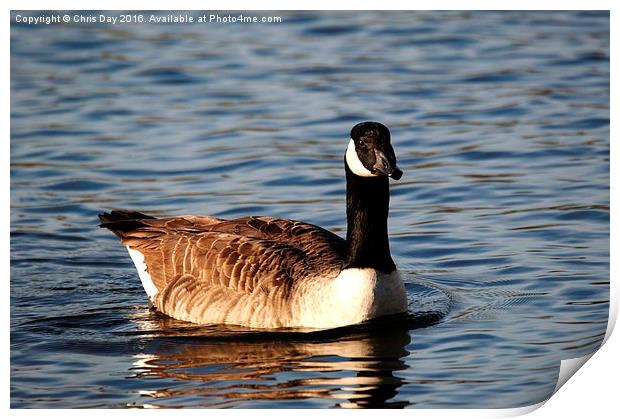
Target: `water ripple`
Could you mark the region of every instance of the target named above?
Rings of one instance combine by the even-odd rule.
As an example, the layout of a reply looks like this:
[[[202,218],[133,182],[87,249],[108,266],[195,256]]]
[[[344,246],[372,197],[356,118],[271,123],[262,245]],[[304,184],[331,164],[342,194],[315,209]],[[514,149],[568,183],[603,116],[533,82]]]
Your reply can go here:
[[[11,24],[11,408],[140,407],[416,407],[503,408],[535,404],[553,392],[560,359],[581,356],[598,348],[605,331],[609,306],[609,13],[576,11],[310,12],[282,12],[283,22],[277,25],[202,25],[56,26]],[[125,250],[112,235],[98,227],[97,213],[110,208],[130,208],[158,215],[198,213],[229,217],[260,214],[306,220],[346,235],[343,154],[353,123],[376,119],[389,125],[404,178],[392,184],[390,223],[391,252],[405,278],[409,313],[386,321],[321,333],[262,332],[214,325],[199,326],[169,319],[150,308]]]

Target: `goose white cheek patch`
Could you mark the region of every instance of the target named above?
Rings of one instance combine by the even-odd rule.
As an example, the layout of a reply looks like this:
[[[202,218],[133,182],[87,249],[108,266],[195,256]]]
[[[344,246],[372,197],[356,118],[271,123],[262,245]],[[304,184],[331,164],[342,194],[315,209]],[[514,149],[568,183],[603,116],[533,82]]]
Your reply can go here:
[[[379,176],[369,171],[362,163],[359,158],[355,149],[355,145],[353,139],[351,139],[348,145],[346,152],[346,160],[349,167],[352,172],[357,175],[363,177],[374,177]]]

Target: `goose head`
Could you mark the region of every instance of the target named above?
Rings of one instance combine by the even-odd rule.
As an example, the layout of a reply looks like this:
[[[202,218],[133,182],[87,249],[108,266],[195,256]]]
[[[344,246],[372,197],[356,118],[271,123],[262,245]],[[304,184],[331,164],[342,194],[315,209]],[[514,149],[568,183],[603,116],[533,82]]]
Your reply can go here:
[[[403,173],[397,165],[396,158],[391,142],[390,130],[383,124],[376,122],[363,122],[354,126],[351,131],[351,139],[348,146],[345,157],[346,163],[351,171],[355,174],[362,177],[369,177],[388,176],[396,180],[400,179]]]

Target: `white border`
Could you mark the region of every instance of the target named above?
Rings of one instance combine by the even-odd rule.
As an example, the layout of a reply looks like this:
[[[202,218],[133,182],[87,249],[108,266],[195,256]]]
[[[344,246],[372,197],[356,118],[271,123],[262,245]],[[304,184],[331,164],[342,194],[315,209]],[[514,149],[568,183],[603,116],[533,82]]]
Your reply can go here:
[[[209,2],[178,0],[174,2],[150,1],[94,1],[90,0],[32,1],[6,1],[4,32],[5,64],[2,69],[4,76],[4,109],[5,132],[9,130],[10,119],[9,108],[10,101],[9,68],[10,10],[46,9],[101,10],[160,9],[183,10],[208,8],[214,10],[399,10],[407,9],[436,10],[611,10],[611,69],[615,68],[615,51],[613,47],[617,45],[617,31],[618,19],[615,5],[618,1],[590,0],[586,2],[573,0],[481,0],[473,1],[455,0],[411,1],[407,2],[394,0],[372,1],[365,0],[347,1],[322,0],[311,2],[294,2],[281,0]],[[610,412],[617,411],[616,377],[619,348],[618,337],[609,337],[617,318],[618,302],[618,280],[611,282],[611,298],[610,319],[606,336],[607,342],[580,371],[577,378],[569,381],[543,407],[530,415],[535,418],[581,418],[585,415],[603,417],[610,417]],[[423,410],[392,412],[388,414],[433,418],[457,417],[461,419],[470,418],[503,417],[522,414],[538,406],[528,408],[497,410]],[[10,337],[9,321],[10,317],[9,282],[6,274],[3,294],[5,315],[5,339],[3,363],[5,397],[3,406],[8,410],[10,399],[9,377],[10,357],[8,341]],[[90,416],[103,417],[111,413],[106,410],[39,410],[35,413],[28,410],[11,410],[10,414],[17,417],[29,417],[34,414],[46,417]],[[2,184],[2,191],[5,204],[2,208],[3,220],[10,220],[9,175],[9,140],[4,145],[6,152],[0,156],[5,180]],[[251,414],[261,417],[270,417],[284,415],[314,416],[318,413],[313,410],[252,410]],[[319,414],[343,416],[350,415],[374,417],[377,413],[369,411],[328,410]],[[9,221],[1,225],[5,239],[1,249],[7,268],[10,260],[9,239]],[[610,242],[611,278],[618,278],[618,269],[615,261],[616,237],[612,234]],[[208,412],[221,417],[238,417],[239,411],[220,410]],[[612,71],[611,98],[611,115],[613,115],[617,96]],[[619,179],[612,164],[616,159],[613,146],[611,156],[611,186]],[[186,410],[182,412],[184,417],[202,417],[206,413],[201,410]],[[143,415],[143,411],[122,410],[113,412],[122,416]],[[151,413],[166,416],[179,415],[179,412],[170,410]],[[611,187],[611,208],[615,208],[615,187]],[[616,222],[612,213],[610,229],[613,233]],[[615,125],[612,119],[611,128],[611,138],[615,138]]]
[[[574,0],[482,0],[469,1],[461,0],[433,0],[421,1],[385,0],[381,1],[373,0],[344,1],[322,0],[311,1],[269,0],[234,0],[215,2],[202,2],[194,0],[187,0],[167,1],[155,0],[151,1],[143,0],[124,1],[116,0],[103,1],[99,0],[66,0],[58,1],[26,0],[22,1],[8,0],[10,9],[17,10],[59,9],[76,10],[86,10],[90,9],[103,10],[239,10],[608,10],[612,9],[613,0],[590,0],[586,2]]]

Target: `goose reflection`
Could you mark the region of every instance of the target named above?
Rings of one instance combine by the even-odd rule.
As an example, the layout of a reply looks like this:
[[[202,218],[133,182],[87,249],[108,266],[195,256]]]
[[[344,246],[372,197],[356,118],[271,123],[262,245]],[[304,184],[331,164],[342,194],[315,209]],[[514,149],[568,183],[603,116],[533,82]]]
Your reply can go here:
[[[207,327],[195,326],[151,313],[145,319],[135,319],[145,339],[143,352],[135,355],[132,369],[135,378],[146,379],[155,378],[166,379],[161,389],[140,391],[140,394],[152,398],[144,406],[167,407],[182,407],[189,400],[200,400],[199,407],[223,407],[234,406],[238,400],[273,401],[286,401],[316,398],[333,399],[335,407],[364,408],[405,407],[408,402],[398,400],[398,390],[404,382],[395,372],[408,368],[403,360],[409,353],[405,348],[410,342],[408,328],[398,322],[381,322],[339,330],[308,333],[264,333],[243,331],[219,326]],[[260,402],[255,407],[263,407]]]

